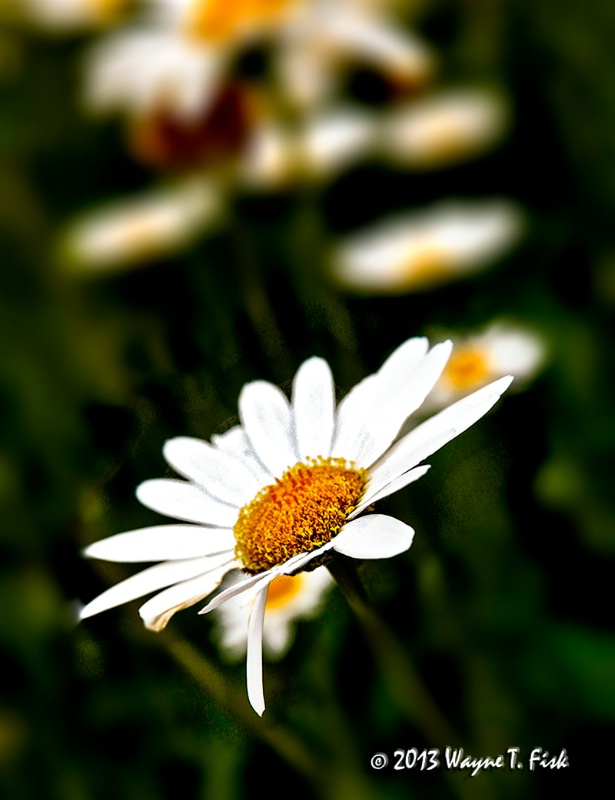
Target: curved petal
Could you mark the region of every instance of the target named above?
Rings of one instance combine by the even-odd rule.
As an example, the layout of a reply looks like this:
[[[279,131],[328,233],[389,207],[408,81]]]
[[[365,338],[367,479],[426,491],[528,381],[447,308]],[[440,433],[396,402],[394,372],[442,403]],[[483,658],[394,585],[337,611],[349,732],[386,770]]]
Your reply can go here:
[[[254,381],[244,386],[239,397],[239,412],[243,427],[254,451],[260,460],[273,476],[279,476],[299,460],[294,448],[291,413],[287,398],[279,388],[265,381]]]
[[[512,379],[509,375],[482,388],[445,409],[419,425],[393,445],[370,470],[372,480],[378,482],[387,481],[403,474],[463,432],[488,412],[511,383]]]
[[[388,558],[399,554],[410,548],[415,531],[409,526],[397,519],[386,515],[372,514],[348,522],[340,532],[332,541],[334,550],[349,557],[360,559],[375,559]]]
[[[216,554],[221,552],[234,550],[235,540],[232,530],[225,528],[210,528],[194,525],[164,525],[144,528],[118,534],[91,544],[84,551],[84,555],[103,560],[128,563],[154,561],[179,560]]]
[[[307,457],[321,456],[326,459],[329,455],[334,430],[335,414],[335,395],[333,379],[328,363],[320,358],[311,358],[304,362],[297,372],[293,382],[292,401],[296,448],[299,459],[303,460]]]
[[[83,607],[78,617],[82,620],[107,610],[131,601],[180,581],[186,580],[203,574],[229,562],[229,554],[225,553],[214,556],[167,562],[155,565],[132,576],[111,587],[99,595]]]
[[[226,573],[235,568],[236,562],[232,559],[227,562],[204,574],[177,584],[156,595],[139,608],[139,613],[148,629],[156,631],[162,630],[174,614],[178,611],[193,605],[209,595],[219,586]]]
[[[237,508],[222,502],[209,495],[196,485],[187,481],[171,479],[151,479],[140,484],[136,490],[137,499],[145,506],[157,512],[176,519],[209,525],[228,527],[233,527],[237,519]]]
[[[219,449],[241,461],[242,463],[253,475],[261,484],[265,484],[271,477],[252,449],[250,442],[246,434],[241,425],[236,425],[223,433],[211,437],[212,444]]]
[[[168,463],[181,474],[203,487],[205,491],[217,499],[239,508],[251,500],[262,487],[261,485],[239,460],[204,441],[189,437],[177,437],[166,442],[163,450],[164,456]]]
[[[341,402],[338,409],[338,430],[333,451],[333,455],[355,461],[361,455],[361,448],[365,449],[364,461],[368,444],[376,445],[370,430],[370,425],[374,425],[380,416],[386,416],[381,405],[398,399],[398,403],[403,403],[404,418],[399,424],[397,431],[403,422],[415,409],[411,407],[411,401],[405,393],[400,395],[399,383],[410,377],[427,355],[428,343],[426,337],[414,337],[401,344],[386,360],[378,371],[357,384]],[[394,428],[398,414],[393,421]],[[398,392],[393,397],[390,392]],[[391,421],[387,420],[390,427]]]
[[[348,516],[348,521],[358,516],[367,508],[374,503],[400,490],[406,486],[422,477],[429,469],[430,465],[424,465],[410,470],[383,485],[377,483],[373,485],[369,482],[366,492],[362,501]]]
[[[253,575],[244,575],[242,579],[220,592],[204,607],[198,613],[205,614],[220,606],[228,600],[250,590],[255,593],[270,583],[279,574],[289,574],[298,569],[305,563],[331,546],[332,541],[309,553],[301,553],[292,557],[285,562],[263,572]]]
[[[261,717],[265,709],[262,662],[262,643],[264,619],[268,590],[268,585],[259,592],[256,597],[250,613],[248,625],[247,650],[246,666],[247,692],[249,701],[256,712]]]
[[[387,370],[378,374],[377,390],[371,396],[371,405],[358,432],[355,460],[358,466],[366,467],[373,463],[389,446],[399,432],[404,422],[423,402],[439,378],[450,355],[452,344],[449,340],[436,346],[409,370]]]

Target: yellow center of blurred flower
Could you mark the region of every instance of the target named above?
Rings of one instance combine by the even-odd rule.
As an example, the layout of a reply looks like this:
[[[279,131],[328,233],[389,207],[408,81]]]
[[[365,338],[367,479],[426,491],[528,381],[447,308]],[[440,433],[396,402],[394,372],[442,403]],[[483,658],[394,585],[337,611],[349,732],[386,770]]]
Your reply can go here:
[[[193,36],[201,40],[220,42],[228,42],[259,29],[265,28],[277,22],[291,4],[293,0],[193,0],[188,9],[187,30]]]
[[[290,602],[300,593],[305,581],[305,576],[301,573],[295,576],[281,575],[275,578],[269,585],[266,607],[269,610],[278,609],[285,606]]]
[[[413,247],[405,259],[401,260],[398,269],[398,286],[399,290],[428,288],[448,279],[451,274],[451,259],[449,251],[436,242],[425,241]]]
[[[117,18],[121,12],[127,8],[128,4],[128,0],[91,0],[94,11],[99,19],[103,21],[111,21]]]
[[[236,542],[235,554],[247,571],[257,573],[271,568],[302,552],[310,552],[326,544],[341,530],[349,513],[355,508],[364,492],[367,472],[342,459],[325,459],[318,457],[296,465],[289,469],[273,484],[262,489],[252,501],[241,509],[234,531]]]
[[[466,389],[486,380],[489,372],[487,360],[484,353],[479,350],[468,347],[453,355],[449,361],[445,369],[444,374],[445,379],[456,389]]]

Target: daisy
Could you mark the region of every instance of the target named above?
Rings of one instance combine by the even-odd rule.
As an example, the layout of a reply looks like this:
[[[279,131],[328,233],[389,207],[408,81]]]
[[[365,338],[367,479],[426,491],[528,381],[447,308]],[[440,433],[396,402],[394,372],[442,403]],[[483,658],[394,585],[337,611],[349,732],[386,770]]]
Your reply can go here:
[[[288,575],[280,575],[270,583],[267,596],[263,629],[263,652],[271,659],[279,659],[286,653],[293,642],[296,622],[301,619],[309,619],[317,613],[326,595],[335,583],[327,569],[317,569],[312,571],[304,571],[292,576]],[[251,606],[241,595],[226,602],[211,614],[217,629],[217,636],[224,654],[234,659],[245,656],[247,645],[247,632]]]
[[[206,228],[215,225],[222,215],[223,201],[217,186],[204,180],[186,179],[141,193],[135,197],[119,199],[81,214],[69,223],[59,244],[62,260],[71,268],[85,273],[137,267],[156,258],[167,256],[188,245]]]
[[[494,380],[507,374],[515,374],[515,390],[523,389],[544,364],[546,356],[546,345],[538,333],[525,326],[503,321],[495,321],[479,331],[455,338],[455,350],[423,407],[433,411],[458,399],[466,393],[477,389]]]
[[[357,559],[381,559],[397,555],[409,549],[415,532],[407,523],[372,510],[374,503],[420,478],[430,468],[420,463],[487,413],[510,384],[512,377],[501,378],[443,410],[398,438],[399,431],[410,415],[419,408],[445,368],[453,346],[448,340],[429,349],[426,338],[411,338],[395,350],[378,371],[363,380],[336,406],[334,381],[327,362],[314,356],[303,363],[294,377],[290,401],[279,387],[260,379],[244,386],[239,397],[239,424],[208,442],[184,436],[167,440],[162,451],[167,462],[183,479],[154,479],[139,485],[136,497],[148,508],[191,524],[166,524],[118,534],[86,547],[86,556],[119,562],[161,562],[112,587],[81,609],[81,619],[156,591],[138,610],[147,628],[160,631],[177,611],[192,605],[211,595],[229,571],[240,570],[236,583],[218,593],[199,613],[207,613],[241,594],[251,607],[247,632],[247,692],[250,703],[260,716],[265,708],[262,672],[263,623],[270,584],[278,577],[298,574],[324,565],[338,554]]]
[[[331,257],[331,267],[334,278],[349,289],[370,293],[393,294],[423,290],[468,276],[485,268],[504,253],[519,237],[522,227],[521,212],[511,203],[505,200],[473,201],[447,200],[428,208],[388,218],[350,236],[335,247]]]
[[[401,105],[391,112],[383,125],[382,142],[384,155],[401,166],[417,169],[429,169],[447,167],[479,154],[487,149],[500,138],[506,126],[507,110],[503,98],[495,93],[477,89],[461,89],[442,91],[425,98]]]
[[[116,22],[128,11],[132,0],[15,0],[14,5],[9,0],[7,5],[10,12],[14,6],[17,15],[31,24],[36,25],[51,32],[61,32],[106,26]]]

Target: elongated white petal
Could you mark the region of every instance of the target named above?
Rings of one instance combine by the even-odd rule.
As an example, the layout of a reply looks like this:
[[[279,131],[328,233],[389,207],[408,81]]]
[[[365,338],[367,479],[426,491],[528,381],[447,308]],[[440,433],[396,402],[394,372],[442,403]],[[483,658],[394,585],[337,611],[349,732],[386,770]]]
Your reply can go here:
[[[323,548],[319,548],[311,553],[301,553],[292,557],[285,562],[257,575],[247,575],[219,593],[204,607],[198,613],[205,614],[220,606],[228,600],[250,590],[254,590],[253,594],[268,585],[278,574],[289,574],[303,566],[309,560],[327,548],[326,544]]]
[[[391,375],[402,373],[408,373],[418,366],[421,361],[427,354],[429,345],[426,337],[413,337],[405,342],[394,350],[385,361],[377,372],[380,378],[384,378],[388,379]]]
[[[357,430],[363,416],[363,411],[369,407],[370,399],[376,387],[377,378],[375,374],[367,377],[354,386],[340,402],[337,409],[335,435],[331,450],[331,457],[351,459],[356,448]]]
[[[430,465],[424,465],[408,471],[393,480],[379,488],[368,485],[364,498],[361,502],[348,516],[348,520],[352,519],[358,516],[367,508],[374,503],[400,490],[411,483],[421,478],[429,469]]]
[[[153,479],[144,482],[137,487],[136,496],[143,505],[151,509],[167,516],[186,521],[224,527],[233,527],[237,519],[237,508],[217,500],[193,483],[181,480],[167,479]]]
[[[391,369],[378,378],[378,387],[372,398],[372,408],[368,411],[361,430],[359,444],[355,458],[357,465],[366,467],[373,463],[389,446],[405,421],[423,402],[439,378],[450,355],[452,344],[449,340],[436,346],[416,364],[415,368],[404,371]]]
[[[162,630],[174,614],[178,611],[193,605],[209,595],[219,586],[225,574],[237,566],[232,557],[229,561],[208,572],[177,584],[156,595],[139,608],[139,613],[147,628],[156,631]]]
[[[213,445],[219,449],[241,461],[244,466],[249,470],[259,483],[266,484],[271,478],[271,476],[259,459],[253,450],[249,440],[241,425],[236,425],[222,434],[212,436],[211,440]]]
[[[144,570],[109,588],[83,607],[80,612],[80,619],[84,619],[131,601],[180,581],[183,581],[217,568],[226,563],[232,558],[232,552],[213,556],[161,563]]]
[[[252,447],[260,460],[275,478],[279,476],[299,460],[294,447],[294,439],[291,412],[287,398],[279,388],[265,381],[254,381],[244,386],[239,396],[239,412],[244,429]]]
[[[348,522],[341,531],[333,540],[333,549],[342,554],[359,559],[373,559],[388,558],[399,554],[410,548],[415,531],[409,526],[397,519],[386,515],[372,514]]]
[[[393,375],[406,375],[414,370],[428,351],[428,340],[424,337],[415,337],[408,340],[394,350],[375,374],[369,376],[354,386],[338,405],[337,415],[336,434],[332,452],[334,457],[344,457],[353,461],[357,454],[357,445],[366,420],[373,413],[374,399],[377,395],[378,385],[389,381]]]
[[[395,443],[370,471],[374,482],[387,482],[396,475],[402,474],[430,455],[463,432],[488,412],[511,383],[513,377],[507,376],[484,387],[445,409],[419,425]]]
[[[262,662],[262,643],[264,619],[268,590],[268,585],[258,593],[250,613],[248,627],[246,669],[248,700],[258,715],[262,716],[265,709]]]
[[[163,449],[164,457],[173,468],[202,487],[215,498],[239,508],[251,500],[260,489],[261,485],[240,461],[208,443],[198,439],[187,437],[177,437],[166,442]]]
[[[117,534],[89,545],[83,552],[86,556],[103,560],[128,563],[154,561],[179,560],[209,555],[234,549],[235,539],[232,530],[225,528],[211,528],[194,525],[165,525],[150,527]]]
[[[415,347],[395,358],[393,363],[376,374],[371,391],[362,406],[355,409],[355,420],[349,422],[348,429],[354,428],[354,437],[347,440],[348,452],[347,457],[361,467],[368,467],[383,453],[393,440],[410,414],[420,406],[438,379],[450,354],[451,346],[450,340],[435,346],[426,356],[420,357],[422,341],[418,340]]]
[[[321,358],[311,358],[303,363],[297,372],[293,383],[292,408],[294,419],[296,449],[300,461],[310,456],[321,456],[325,458],[329,456],[334,429],[335,417],[335,399],[333,379],[329,365]]]

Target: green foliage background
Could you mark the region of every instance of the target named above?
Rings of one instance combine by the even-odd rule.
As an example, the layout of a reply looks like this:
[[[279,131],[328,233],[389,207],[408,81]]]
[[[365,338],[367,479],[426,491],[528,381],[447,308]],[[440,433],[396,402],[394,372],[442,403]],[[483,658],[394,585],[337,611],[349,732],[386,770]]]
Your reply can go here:
[[[55,257],[56,233],[69,215],[101,199],[143,186],[150,177],[126,157],[116,126],[85,121],[76,102],[80,37],[51,38],[11,27],[0,32],[0,372],[2,536],[0,542],[0,796],[5,800],[183,800],[256,798],[262,793],[298,798],[543,798],[566,787],[582,792],[611,757],[615,711],[612,566],[615,526],[613,494],[614,409],[615,199],[615,9],[602,2],[440,0],[425,7],[418,26],[440,50],[444,81],[478,80],[503,84],[515,108],[512,130],[504,143],[489,155],[460,167],[419,177],[367,162],[327,186],[236,198],[224,228],[175,258],[161,259],[147,269],[86,280],[62,272]],[[505,397],[492,414],[433,458],[429,476],[382,504],[418,531],[411,551],[395,559],[365,565],[361,573],[373,605],[392,630],[469,753],[494,756],[512,746],[568,752],[569,769],[507,772],[461,780],[445,772],[371,770],[371,754],[430,745],[377,659],[341,594],[335,590],[321,618],[299,625],[296,644],[284,662],[266,665],[267,715],[259,721],[245,701],[244,666],[225,664],[211,641],[209,620],[186,610],[159,636],[143,631],[134,603],[73,627],[74,602],[86,601],[128,573],[119,566],[83,562],[79,549],[97,538],[159,521],[133,498],[137,482],[165,474],[160,445],[175,434],[207,437],[229,425],[242,383],[259,376],[287,386],[301,360],[315,353],[328,358],[342,394],[406,338],[441,326],[463,330],[503,314],[534,324],[550,344],[550,361],[528,392]],[[427,294],[380,298],[346,296],[330,285],[322,268],[327,241],[395,208],[419,207],[441,197],[495,195],[515,198],[528,214],[528,232],[521,246],[489,272]]]

